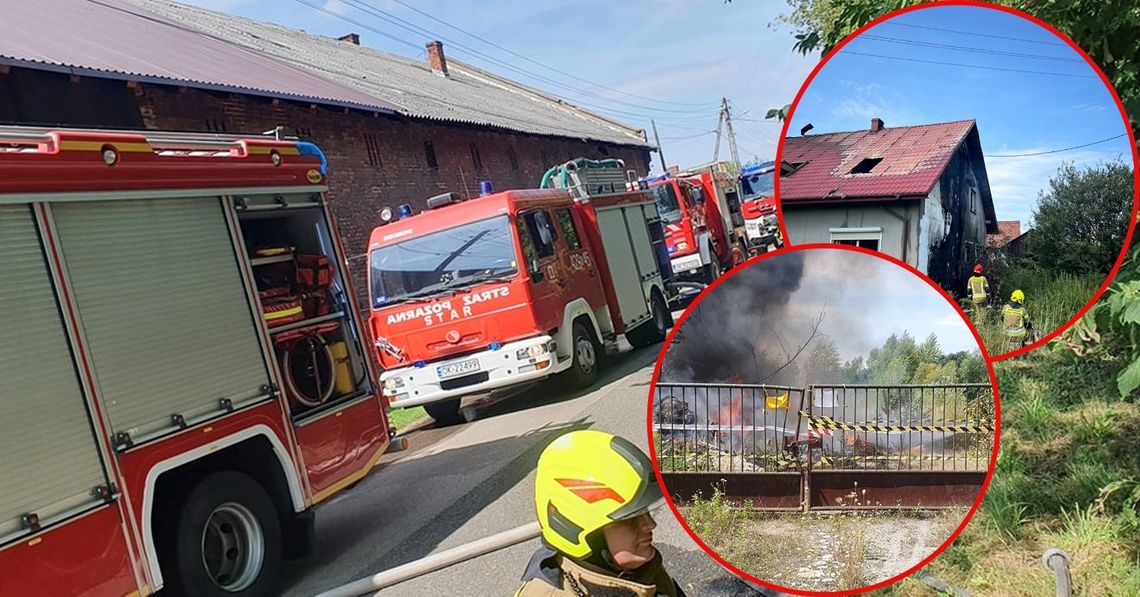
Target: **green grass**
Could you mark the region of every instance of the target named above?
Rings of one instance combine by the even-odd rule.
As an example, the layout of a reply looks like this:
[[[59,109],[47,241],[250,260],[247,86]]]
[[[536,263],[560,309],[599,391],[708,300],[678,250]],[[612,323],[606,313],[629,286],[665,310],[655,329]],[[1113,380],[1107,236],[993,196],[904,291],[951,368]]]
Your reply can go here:
[[[390,424],[398,430],[405,428],[410,424],[418,421],[429,416],[422,407],[413,407],[411,408],[399,408],[389,410],[388,417]]]
[[[1086,305],[1104,280],[1100,277],[1090,275],[1076,276],[1065,274],[1053,275],[1037,270],[1025,270],[1011,269],[1003,280],[1000,289],[994,289],[1003,304],[1008,300],[1012,290],[1020,288],[1026,295],[1026,307],[1029,317],[1040,337],[1044,337],[1063,325]],[[995,356],[1016,350],[1019,346],[1009,346],[1005,338],[1001,320],[1001,309],[977,309],[972,315],[972,320],[990,354]]]
[[[1062,353],[1045,349],[1024,357],[996,364],[1002,403],[1002,447],[989,489],[978,512],[957,541],[925,569],[936,577],[976,595],[1051,595],[1054,591],[1053,576],[1040,565],[1039,557],[1049,547],[1063,548],[1071,557],[1076,595],[1140,595],[1140,406],[1120,399],[1113,380],[1097,363],[1065,358]],[[877,595],[935,595],[935,591],[911,579]]]

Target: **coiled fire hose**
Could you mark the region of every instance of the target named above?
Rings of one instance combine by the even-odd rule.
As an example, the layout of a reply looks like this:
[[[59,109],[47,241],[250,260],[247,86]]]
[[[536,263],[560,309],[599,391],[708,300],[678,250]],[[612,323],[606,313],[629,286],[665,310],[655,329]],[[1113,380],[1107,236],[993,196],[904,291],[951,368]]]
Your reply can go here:
[[[328,342],[321,334],[314,331],[308,331],[285,344],[281,353],[281,364],[285,386],[291,397],[304,406],[313,407],[319,406],[330,398],[335,388],[335,377],[336,363]],[[311,391],[301,390],[299,381],[304,381],[306,377],[311,383]]]

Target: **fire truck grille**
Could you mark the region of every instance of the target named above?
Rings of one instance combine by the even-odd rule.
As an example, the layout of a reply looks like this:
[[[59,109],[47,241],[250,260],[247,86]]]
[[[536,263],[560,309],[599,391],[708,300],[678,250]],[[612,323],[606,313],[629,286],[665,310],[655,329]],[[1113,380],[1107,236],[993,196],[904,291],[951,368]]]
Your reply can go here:
[[[448,380],[444,380],[439,383],[442,390],[451,390],[477,384],[487,381],[489,378],[489,372],[481,372],[473,374]]]

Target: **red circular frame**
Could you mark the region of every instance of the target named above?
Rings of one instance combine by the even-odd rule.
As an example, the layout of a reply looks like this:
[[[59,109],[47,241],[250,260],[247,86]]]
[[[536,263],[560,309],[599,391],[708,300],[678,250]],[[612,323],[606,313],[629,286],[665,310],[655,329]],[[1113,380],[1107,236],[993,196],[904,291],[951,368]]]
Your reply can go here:
[[[1051,25],[1025,12],[1008,7],[975,0],[938,0],[891,11],[869,22],[847,36],[822,58],[805,80],[790,106],[782,127],[775,158],[777,166],[781,164],[785,140],[796,108],[805,92],[819,72],[842,48],[869,28],[902,14],[937,6],[966,6],[997,10],[1020,17],[1049,31],[1066,43],[1087,63],[1101,80],[1116,103],[1130,141],[1134,178],[1133,182],[1134,188],[1132,214],[1122,248],[1114,265],[1108,275],[1095,293],[1077,313],[1053,331],[1038,341],[1014,351],[992,355],[983,343],[981,349],[987,360],[1000,361],[1024,354],[1054,339],[1078,321],[1097,302],[1113,281],[1127,255],[1135,227],[1140,206],[1140,154],[1137,150],[1137,142],[1130,125],[1128,115],[1116,91],[1106,76],[1085,51],[1076,44],[1066,35]],[[777,168],[774,185],[779,223],[785,243],[795,245],[785,226],[780,197],[780,176]]]
[[[1001,413],[999,391],[992,360],[987,358],[980,335],[957,303],[940,287],[913,267],[892,256],[860,247],[823,243],[810,243],[787,247],[749,259],[718,278],[699,294],[684,311],[667,336],[655,364],[646,407],[646,420],[649,451],[657,480],[667,503],[674,516],[696,544],[724,567],[743,578],[768,588],[799,595],[818,596],[832,596],[853,595],[889,586],[916,572],[942,553],[960,534],[979,508],[990,483],[997,460],[1001,431]],[[933,288],[959,315],[976,340],[990,378],[995,404],[995,435],[989,464],[984,481],[969,511],[946,540],[927,557],[904,572],[880,582],[860,588],[837,591],[812,591],[776,585],[746,573],[721,557],[696,534],[679,511],[662,477],[653,439],[653,399],[664,359],[674,338],[697,304],[720,284],[750,266],[767,258],[804,250],[827,250],[846,251],[866,254],[902,267]]]

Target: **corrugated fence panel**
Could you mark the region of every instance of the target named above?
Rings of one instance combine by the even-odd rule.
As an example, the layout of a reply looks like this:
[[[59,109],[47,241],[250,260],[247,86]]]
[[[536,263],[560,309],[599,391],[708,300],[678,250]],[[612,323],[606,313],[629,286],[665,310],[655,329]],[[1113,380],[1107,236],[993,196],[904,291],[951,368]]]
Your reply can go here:
[[[230,399],[236,405],[260,396],[269,379],[219,199],[180,199],[56,204],[52,209],[69,277],[78,304],[82,326],[95,363],[97,381],[113,430],[135,436],[171,429],[171,415],[180,414],[188,420],[217,411],[220,398]]]
[[[90,490],[106,483],[74,364],[31,212],[28,205],[0,206],[0,244],[4,249],[4,279],[0,287],[0,311],[5,339],[0,345],[0,479],[5,484],[0,494],[0,538],[20,531],[22,514],[37,513],[43,523],[69,510],[94,501]]]

